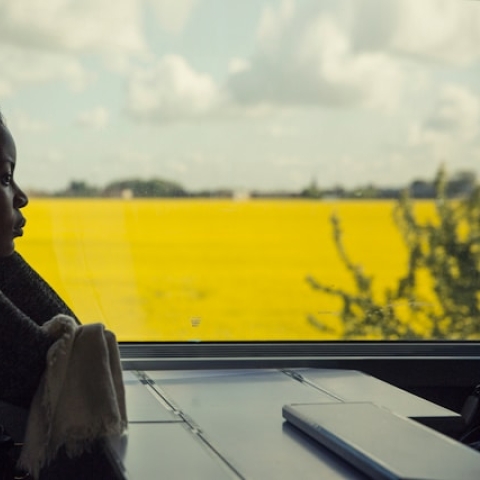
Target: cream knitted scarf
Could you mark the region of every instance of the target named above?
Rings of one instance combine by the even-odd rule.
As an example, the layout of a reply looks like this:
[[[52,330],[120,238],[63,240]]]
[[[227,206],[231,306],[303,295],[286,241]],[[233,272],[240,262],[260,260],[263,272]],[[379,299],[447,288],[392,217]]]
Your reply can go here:
[[[93,441],[106,436],[125,434],[127,426],[125,396],[119,352],[114,334],[107,330],[100,324],[79,325],[71,318],[65,315],[58,315],[41,327],[49,334],[57,339],[47,352],[47,366],[30,408],[24,444],[19,461],[19,466],[37,478],[42,467],[48,464],[56,455],[60,447],[64,446],[68,455],[75,456],[87,450]]]

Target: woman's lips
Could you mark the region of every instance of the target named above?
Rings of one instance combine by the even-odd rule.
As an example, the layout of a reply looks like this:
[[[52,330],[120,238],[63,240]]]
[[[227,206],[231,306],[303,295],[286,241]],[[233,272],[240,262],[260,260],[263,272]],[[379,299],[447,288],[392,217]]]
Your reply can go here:
[[[23,229],[26,223],[26,222],[25,218],[22,218],[14,228],[13,232],[14,234],[14,236],[23,236]]]

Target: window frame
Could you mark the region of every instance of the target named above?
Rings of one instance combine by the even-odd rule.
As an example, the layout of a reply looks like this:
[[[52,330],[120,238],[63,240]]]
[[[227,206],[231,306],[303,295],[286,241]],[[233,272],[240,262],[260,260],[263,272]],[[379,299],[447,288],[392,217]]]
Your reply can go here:
[[[282,369],[293,368],[331,368],[359,370],[406,389],[434,389],[445,388],[461,390],[469,389],[480,383],[480,342],[474,341],[332,341],[306,342],[275,342],[203,342],[199,343],[177,342],[121,342],[119,345],[123,368],[127,370],[174,370],[272,368]]]

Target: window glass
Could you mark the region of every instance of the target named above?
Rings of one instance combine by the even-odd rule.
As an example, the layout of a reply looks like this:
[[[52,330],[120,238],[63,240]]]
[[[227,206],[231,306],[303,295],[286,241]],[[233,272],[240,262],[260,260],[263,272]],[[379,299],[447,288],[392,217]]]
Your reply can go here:
[[[140,0],[88,2],[5,0],[0,7],[0,103],[19,150],[16,180],[30,195],[25,236],[17,241],[17,249],[57,290],[84,323],[103,321],[124,341],[178,341],[392,339],[473,339],[479,337],[480,291],[480,197],[476,189],[480,155],[480,2],[463,0],[259,0],[242,2],[219,0]]]

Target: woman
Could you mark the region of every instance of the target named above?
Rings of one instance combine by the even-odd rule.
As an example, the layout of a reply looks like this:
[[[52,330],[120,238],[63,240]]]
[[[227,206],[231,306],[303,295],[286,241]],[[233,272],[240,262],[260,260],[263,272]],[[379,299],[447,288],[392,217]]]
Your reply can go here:
[[[74,318],[78,322],[73,313],[46,282],[14,250],[14,239],[22,234],[26,222],[20,210],[28,204],[28,198],[15,182],[16,150],[15,143],[0,112],[0,400],[24,407],[29,407],[46,367],[47,351],[55,340],[39,327],[58,314],[62,313]],[[72,459],[67,456],[64,449],[60,449],[56,459],[43,468],[40,474],[40,480],[51,480],[62,479],[83,480],[95,478],[101,478],[105,480],[116,478],[100,448],[92,448],[91,452]],[[0,477],[5,466],[0,464]],[[19,476],[14,478],[31,478]]]
[[[37,388],[41,376],[45,368],[46,352],[54,340],[38,327],[57,314],[62,313],[75,317],[71,311],[53,290],[14,250],[14,238],[22,235],[26,220],[20,210],[28,204],[28,198],[13,179],[16,163],[16,149],[14,140],[0,112],[0,400],[22,406],[28,407]]]

